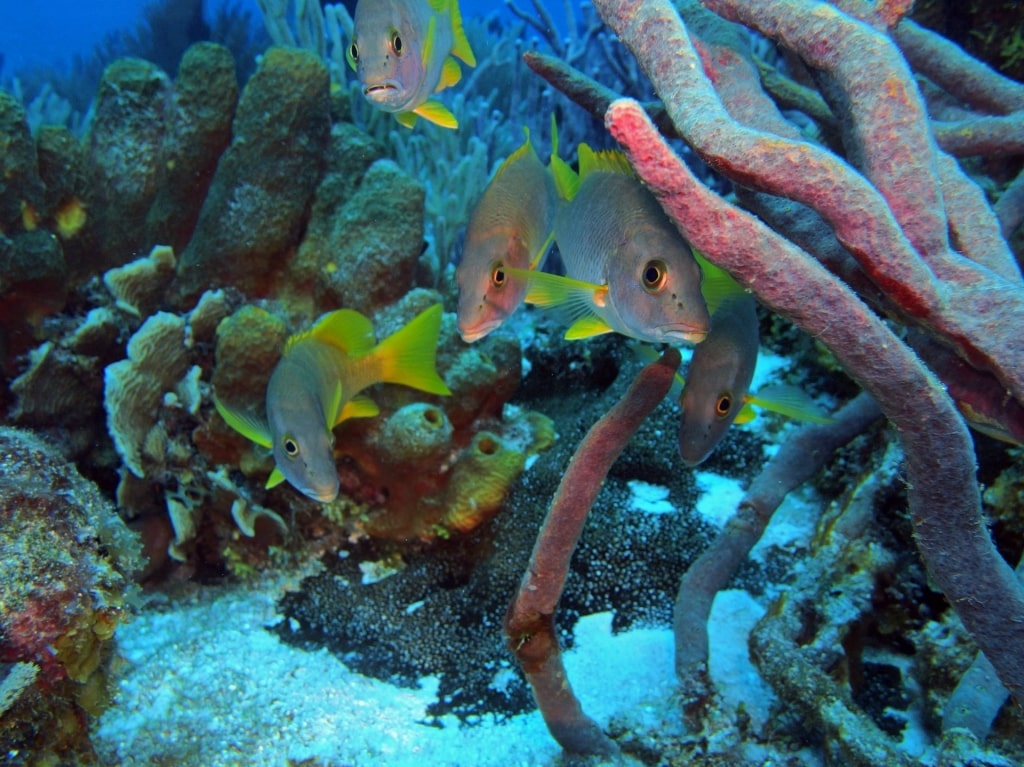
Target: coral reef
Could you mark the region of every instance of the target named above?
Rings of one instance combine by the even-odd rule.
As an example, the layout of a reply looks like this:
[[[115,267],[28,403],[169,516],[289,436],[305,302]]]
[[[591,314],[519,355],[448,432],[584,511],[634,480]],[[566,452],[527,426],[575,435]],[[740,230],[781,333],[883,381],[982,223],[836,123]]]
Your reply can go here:
[[[264,21],[274,41],[253,74],[222,45],[188,42],[198,3],[165,4],[147,18],[168,20],[151,54],[107,64],[87,124],[55,84],[0,95],[0,348],[4,421],[32,432],[0,428],[0,514],[4,514],[0,617],[0,741],[46,762],[89,759],[83,725],[103,704],[113,630],[124,616],[130,578],[154,585],[253,580],[264,569],[315,572],[278,603],[283,641],[329,648],[363,673],[409,685],[440,677],[428,722],[509,717],[538,704],[556,739],[570,752],[632,755],[647,763],[757,761],[746,743],[811,744],[823,758],[848,764],[905,763],[915,704],[945,765],[1020,757],[1020,712],[1002,702],[1021,693],[1021,586],[1005,560],[1020,561],[1020,455],[964,428],[1018,442],[1024,434],[1019,256],[1002,242],[1024,221],[1019,164],[1022,91],[900,16],[906,3],[688,2],[606,0],[579,10],[561,37],[539,1],[510,25],[466,19],[479,64],[448,98],[461,130],[396,128],[343,79],[351,19],[343,6],[263,0]],[[770,307],[815,337],[798,348],[815,392],[847,401],[834,428],[812,427],[784,437],[779,421],[731,434],[699,473],[681,472],[672,440],[679,406],[663,400],[677,357],[641,372],[618,338],[569,345],[527,311],[475,345],[461,343],[452,313],[444,314],[436,361],[451,397],[383,384],[370,392],[380,414],[344,420],[330,433],[342,494],[326,505],[266,481],[275,461],[222,422],[211,395],[258,415],[286,339],[339,307],[364,312],[383,339],[431,304],[454,305],[451,275],[463,226],[490,173],[522,140],[523,126],[542,144],[554,114],[564,146],[618,142],[686,237]],[[580,616],[611,610],[613,629],[674,624],[681,716],[654,745],[619,721],[603,731],[580,707],[559,660]],[[771,721],[726,706],[709,670],[711,604],[732,585],[767,610],[750,637],[753,658],[775,694]],[[810,481],[826,499],[842,494],[806,540],[749,557],[782,501]],[[734,516],[717,530],[697,504],[710,473],[736,484]],[[993,547],[981,516],[980,480],[992,525]],[[1020,59],[1011,35],[1002,57]],[[966,725],[989,753],[959,734]]]
[[[0,426],[0,450],[4,468],[0,478],[0,658],[4,678],[0,680],[0,744],[7,755],[27,751],[40,764],[87,760],[92,753],[87,732],[89,717],[97,716],[108,703],[107,681],[114,630],[129,612],[133,576],[142,564],[140,543],[107,499],[50,445],[28,432]]]

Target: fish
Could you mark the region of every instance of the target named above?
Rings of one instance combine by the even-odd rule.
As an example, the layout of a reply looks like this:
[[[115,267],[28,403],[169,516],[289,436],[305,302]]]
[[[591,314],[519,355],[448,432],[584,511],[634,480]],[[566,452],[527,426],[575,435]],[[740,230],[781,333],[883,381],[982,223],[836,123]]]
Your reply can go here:
[[[356,311],[344,308],[326,314],[308,330],[290,337],[269,381],[265,401],[265,418],[234,409],[214,397],[215,407],[226,423],[245,437],[271,450],[276,464],[265,485],[269,489],[285,481],[310,498],[325,503],[335,499],[339,491],[339,479],[333,457],[334,427],[350,418],[378,416],[377,404],[359,393],[375,383],[399,384],[437,395],[452,394],[436,370],[436,353],[443,307],[435,303],[406,325],[376,345],[371,320]]]
[[[401,125],[412,128],[418,116],[448,129],[457,129],[458,123],[452,112],[431,95],[459,83],[463,72],[457,58],[469,66],[476,66],[476,60],[464,30],[458,0],[359,0],[355,9],[353,38],[346,52],[347,62],[357,74],[364,97],[376,108],[393,114]]]
[[[550,168],[543,165],[532,143],[527,129],[524,143],[501,164],[472,212],[467,229],[462,258],[455,272],[459,295],[457,322],[461,338],[468,343],[481,339],[501,325],[522,303],[527,291],[527,283],[508,274],[507,268],[535,270],[540,268],[553,240],[553,224],[558,199]],[[553,131],[552,158],[557,157],[557,133]]]
[[[561,313],[570,324],[564,337],[573,341],[613,331],[647,343],[700,343],[707,334],[711,320],[701,290],[701,271],[688,245],[652,195],[637,178],[623,153],[616,151],[596,152],[583,142],[578,147],[580,173],[577,177],[565,163],[552,163],[556,187],[562,200],[554,222],[554,238],[565,267],[565,275],[514,269],[509,274],[528,283],[526,302]]]
[[[695,467],[707,459],[734,422],[745,423],[755,418],[754,406],[780,413],[793,418],[819,423],[828,423],[833,421],[798,387],[784,386],[774,387],[754,395],[749,392],[759,351],[759,329],[755,299],[723,270],[707,261],[699,252],[693,251],[704,275],[703,288],[711,314],[711,323],[707,338],[695,347],[685,379],[680,376],[682,388],[679,398],[681,413],[678,435],[679,452],[685,466]]]

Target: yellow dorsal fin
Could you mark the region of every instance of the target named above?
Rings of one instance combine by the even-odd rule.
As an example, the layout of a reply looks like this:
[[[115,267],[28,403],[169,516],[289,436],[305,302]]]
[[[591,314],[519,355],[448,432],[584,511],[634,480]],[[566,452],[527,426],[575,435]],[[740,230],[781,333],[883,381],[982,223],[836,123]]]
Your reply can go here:
[[[617,173],[636,177],[634,172],[623,152],[616,150],[607,150],[595,151],[588,144],[582,143],[578,146],[579,164],[579,177],[584,180],[589,174],[600,171],[611,173]]]
[[[589,315],[580,318],[574,322],[567,330],[564,336],[565,340],[579,340],[608,333],[613,332],[613,328],[606,323],[603,319],[595,315]]]
[[[552,148],[548,168],[554,181],[556,192],[560,198],[567,201],[574,198],[579,186],[579,175],[563,160],[558,156],[558,137],[556,119],[552,112],[551,119],[551,138]]]
[[[251,441],[263,447],[268,448],[272,447],[272,438],[270,428],[266,421],[251,414],[230,408],[220,401],[218,397],[214,396],[214,404],[222,419],[233,429]]]
[[[285,477],[278,467],[275,466],[268,478],[265,485],[265,489],[270,489],[277,486],[285,481]]]
[[[531,141],[530,131],[528,127],[524,125],[523,129],[525,138],[523,143],[502,162],[495,174],[495,178],[501,175],[509,166],[531,153],[535,153]]]
[[[367,353],[372,349],[375,342],[373,327],[369,319],[355,310],[347,309],[339,309],[324,315],[308,330],[290,337],[286,343],[285,352],[289,350],[298,342],[307,339],[314,339],[338,349],[351,356],[360,356]]]
[[[455,59],[450,56],[444,60],[438,84],[434,92],[438,92],[456,84],[461,80],[462,72],[460,65]]]
[[[580,180],[579,176],[566,162],[556,155],[552,154],[548,168],[552,175],[557,193],[562,200],[569,201],[573,199],[578,191]]]
[[[458,123],[452,112],[439,102],[433,99],[429,99],[414,109],[413,113],[425,119],[442,127],[452,129],[457,129]],[[409,113],[398,113],[399,121],[401,122],[400,115]],[[407,127],[411,127],[410,123]]]
[[[335,425],[351,418],[357,418],[374,417],[380,414],[379,407],[368,397],[364,395],[358,395],[345,404],[340,413]]]
[[[701,292],[704,297],[709,313],[713,315],[726,298],[744,290],[726,271],[708,261],[701,253],[691,246],[694,257],[701,269],[702,273]]]
[[[477,62],[465,32],[458,0],[450,0],[447,4],[448,15],[450,19],[453,43],[451,53],[471,67],[475,67]]]
[[[381,342],[371,354],[381,367],[381,381],[409,386],[430,393],[446,395],[451,393],[447,386],[437,373],[435,359],[442,317],[442,304],[435,304],[421,313],[405,326]]]

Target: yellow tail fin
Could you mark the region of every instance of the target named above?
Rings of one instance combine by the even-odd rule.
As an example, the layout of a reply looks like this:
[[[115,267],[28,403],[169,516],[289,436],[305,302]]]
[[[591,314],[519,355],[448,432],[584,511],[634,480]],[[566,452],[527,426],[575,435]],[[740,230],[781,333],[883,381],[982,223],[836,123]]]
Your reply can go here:
[[[434,394],[451,395],[450,390],[436,371],[436,354],[442,316],[442,304],[435,304],[421,313],[401,329],[382,341],[371,354],[380,363],[381,381],[404,385]]]

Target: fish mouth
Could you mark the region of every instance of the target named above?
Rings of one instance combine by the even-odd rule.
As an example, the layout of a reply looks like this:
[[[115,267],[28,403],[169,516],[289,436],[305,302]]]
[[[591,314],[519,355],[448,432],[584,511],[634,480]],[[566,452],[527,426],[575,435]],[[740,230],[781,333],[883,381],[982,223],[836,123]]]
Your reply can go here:
[[[402,89],[397,81],[388,79],[378,82],[364,85],[363,90],[364,97],[372,101],[381,101],[389,99],[393,93],[396,93]]]
[[[482,338],[501,325],[501,321],[484,323],[468,328],[464,328],[460,326],[458,329],[462,340],[466,343],[472,343]]]
[[[670,341],[694,344],[698,344],[705,340],[709,331],[684,327],[672,326],[661,329],[664,335],[666,341]]]
[[[312,499],[324,503],[331,502],[337,498],[339,490],[336,488],[332,489],[317,490],[311,489],[305,491],[305,494]]]

